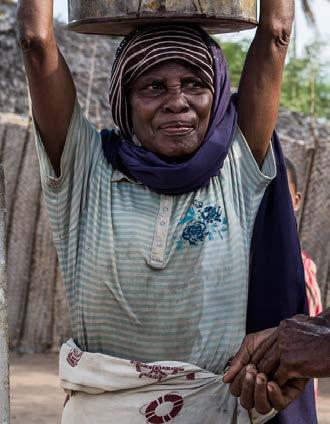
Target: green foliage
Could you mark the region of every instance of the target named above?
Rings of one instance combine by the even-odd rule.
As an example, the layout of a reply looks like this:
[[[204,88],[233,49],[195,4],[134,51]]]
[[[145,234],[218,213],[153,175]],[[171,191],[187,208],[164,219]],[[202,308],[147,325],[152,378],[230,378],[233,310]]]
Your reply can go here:
[[[322,117],[330,119],[330,80],[327,71],[329,64],[323,58],[323,50],[325,46],[318,42],[314,42],[305,48],[304,56],[296,58],[290,54],[285,71],[282,92],[282,104],[286,107],[292,110],[302,112],[306,114],[310,114],[316,117]]]
[[[290,110],[312,115],[318,118],[325,118],[330,120],[330,91],[329,62],[323,59],[323,50],[325,47],[322,43],[314,42],[305,48],[304,54],[300,57],[296,58],[290,49],[284,75],[282,88],[281,105]],[[238,87],[239,80],[250,41],[244,40],[237,42],[230,42],[220,43],[228,62],[231,80],[234,87]]]
[[[239,42],[223,42],[225,43],[220,42],[220,45],[226,57],[228,63],[230,74],[231,82],[233,87],[238,87],[239,82],[242,71],[243,66],[245,59],[249,46],[249,40],[243,40]]]

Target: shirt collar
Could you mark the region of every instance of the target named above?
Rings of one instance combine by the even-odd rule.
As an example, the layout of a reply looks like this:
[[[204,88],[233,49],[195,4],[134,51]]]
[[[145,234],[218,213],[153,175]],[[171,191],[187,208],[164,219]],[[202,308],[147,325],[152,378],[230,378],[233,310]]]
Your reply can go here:
[[[130,178],[126,175],[117,169],[114,169],[112,173],[111,180],[111,182],[119,182],[123,180],[125,180],[131,183],[138,184],[142,185],[142,182],[136,181],[134,179]]]

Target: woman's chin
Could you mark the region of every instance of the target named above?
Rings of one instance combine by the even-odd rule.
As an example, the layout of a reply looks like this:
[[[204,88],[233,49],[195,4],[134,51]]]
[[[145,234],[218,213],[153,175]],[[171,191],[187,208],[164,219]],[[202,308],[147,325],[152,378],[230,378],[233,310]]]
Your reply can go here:
[[[170,149],[172,150],[161,149],[157,152],[155,152],[157,155],[163,159],[168,162],[175,162],[179,163],[184,162],[192,157],[198,149],[198,147],[197,147],[193,149]]]
[[[190,141],[186,140],[179,140],[174,140],[168,141],[165,143],[161,143],[161,145],[155,148],[154,151],[156,154],[169,160],[184,160],[190,157],[197,151],[201,144],[194,140]]]

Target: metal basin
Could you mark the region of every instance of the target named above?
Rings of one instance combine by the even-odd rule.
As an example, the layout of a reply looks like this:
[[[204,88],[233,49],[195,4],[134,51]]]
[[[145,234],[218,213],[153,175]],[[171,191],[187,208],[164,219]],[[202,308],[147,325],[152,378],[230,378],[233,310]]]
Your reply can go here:
[[[194,23],[200,25],[210,33],[217,33],[234,32],[255,27],[257,23],[257,0],[69,0],[69,28],[77,32],[92,34],[123,35],[127,34],[139,25],[154,23],[184,22]]]

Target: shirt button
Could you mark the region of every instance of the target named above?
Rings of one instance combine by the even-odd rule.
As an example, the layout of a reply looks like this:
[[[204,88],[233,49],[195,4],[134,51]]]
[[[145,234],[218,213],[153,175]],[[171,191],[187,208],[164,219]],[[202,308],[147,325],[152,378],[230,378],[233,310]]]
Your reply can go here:
[[[160,225],[163,226],[167,223],[163,220],[161,222],[160,220]]]
[[[168,207],[164,206],[166,207],[163,207],[163,212],[167,212],[168,211]]]

